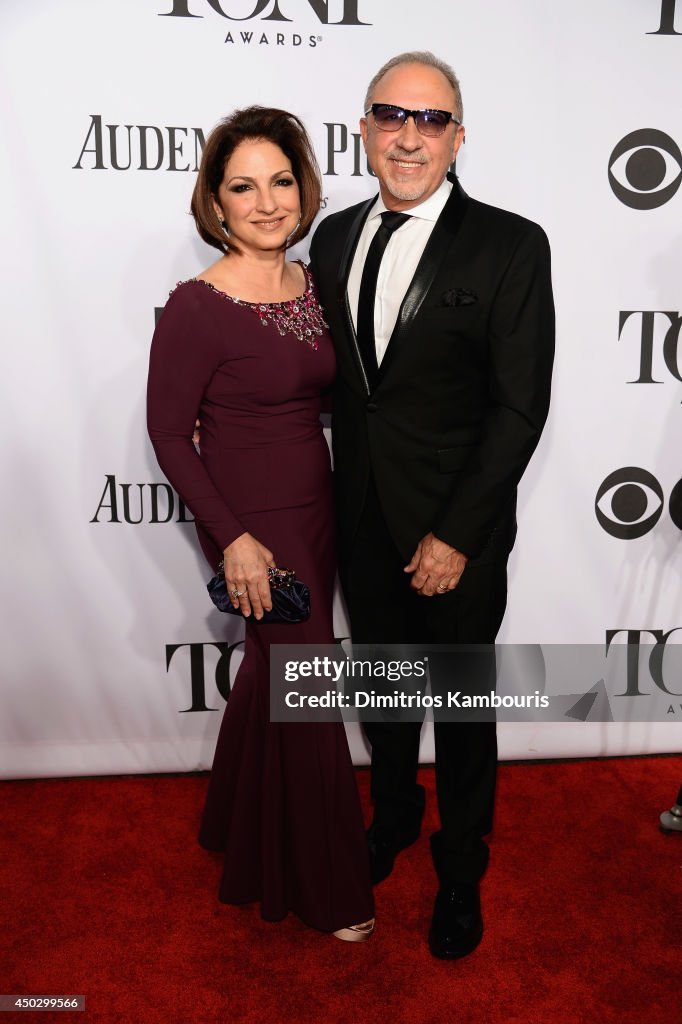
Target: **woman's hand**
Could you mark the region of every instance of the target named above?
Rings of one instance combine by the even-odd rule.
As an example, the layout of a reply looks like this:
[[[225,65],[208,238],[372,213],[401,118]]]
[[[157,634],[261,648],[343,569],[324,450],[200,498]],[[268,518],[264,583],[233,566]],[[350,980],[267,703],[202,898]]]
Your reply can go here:
[[[252,612],[257,620],[262,619],[264,611],[272,610],[272,603],[267,573],[268,566],[275,566],[273,553],[247,532],[241,535],[224,550],[224,572],[228,593],[235,608],[241,607],[243,615],[247,618]]]

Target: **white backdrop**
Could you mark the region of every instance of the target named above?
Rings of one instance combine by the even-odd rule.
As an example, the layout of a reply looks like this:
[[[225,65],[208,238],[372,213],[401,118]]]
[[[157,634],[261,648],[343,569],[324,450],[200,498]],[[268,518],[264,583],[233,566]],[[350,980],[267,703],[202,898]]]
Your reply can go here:
[[[289,108],[305,119],[319,154],[327,211],[359,201],[376,191],[355,136],[367,82],[381,63],[404,49],[430,48],[454,65],[462,81],[467,142],[457,163],[462,185],[474,197],[518,212],[544,225],[552,244],[558,323],[558,349],[552,417],[520,491],[519,539],[511,559],[509,608],[501,640],[520,642],[604,643],[607,630],[669,630],[682,624],[680,580],[680,385],[679,334],[682,198],[680,190],[682,14],[671,0],[584,0],[549,6],[539,0],[461,0],[456,4],[373,0],[87,0],[3,0],[0,18],[2,105],[4,387],[5,587],[0,774],[7,777],[187,770],[209,767],[224,702],[216,683],[227,675],[228,645],[238,641],[237,628],[211,609],[204,588],[207,572],[191,525],[166,516],[168,493],[146,437],[143,411],[147,360],[155,313],[176,281],[193,275],[214,259],[187,217],[201,135],[232,108],[255,102]],[[547,757],[681,749],[682,710],[667,723],[622,726],[597,724],[502,726],[501,757]],[[664,503],[640,473],[620,475],[599,506],[616,526],[601,526],[594,507],[603,480],[631,466],[659,481]],[[368,759],[360,733],[350,730],[355,761]],[[627,154],[611,159],[617,145],[632,132],[640,132]],[[610,162],[623,191],[617,197],[607,174]],[[648,372],[646,323],[654,325]],[[336,633],[348,635],[340,603]]]

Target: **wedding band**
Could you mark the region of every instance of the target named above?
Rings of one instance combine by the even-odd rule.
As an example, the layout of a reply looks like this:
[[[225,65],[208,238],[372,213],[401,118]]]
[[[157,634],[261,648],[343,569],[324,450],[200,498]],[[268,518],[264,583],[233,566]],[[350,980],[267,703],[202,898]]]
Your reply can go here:
[[[231,591],[231,596],[235,598],[238,598],[242,596],[248,592],[246,591],[240,591],[237,589],[235,589]]]

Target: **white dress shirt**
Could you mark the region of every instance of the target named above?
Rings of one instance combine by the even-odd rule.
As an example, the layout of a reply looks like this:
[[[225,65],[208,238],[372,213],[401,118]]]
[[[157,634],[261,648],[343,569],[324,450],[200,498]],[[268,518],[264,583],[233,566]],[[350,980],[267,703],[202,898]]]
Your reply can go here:
[[[374,316],[374,326],[377,363],[381,363],[396,323],[401,305],[434,226],[450,195],[452,184],[445,178],[438,189],[422,203],[406,211],[411,217],[392,234],[383,256],[378,275]],[[354,256],[347,287],[349,303],[354,326],[357,331],[357,315],[362,273],[369,246],[381,223],[381,215],[387,208],[379,195],[363,227]]]

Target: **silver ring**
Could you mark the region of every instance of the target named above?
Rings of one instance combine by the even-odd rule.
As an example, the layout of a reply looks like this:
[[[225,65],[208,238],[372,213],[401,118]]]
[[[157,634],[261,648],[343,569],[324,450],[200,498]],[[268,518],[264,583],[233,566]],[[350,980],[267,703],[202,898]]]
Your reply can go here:
[[[242,591],[237,590],[239,589],[235,589],[231,591],[231,596],[234,598],[238,598],[246,594],[248,590]]]

